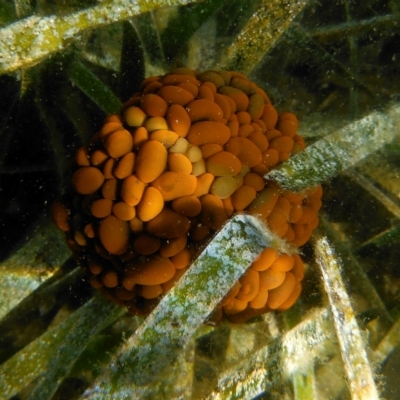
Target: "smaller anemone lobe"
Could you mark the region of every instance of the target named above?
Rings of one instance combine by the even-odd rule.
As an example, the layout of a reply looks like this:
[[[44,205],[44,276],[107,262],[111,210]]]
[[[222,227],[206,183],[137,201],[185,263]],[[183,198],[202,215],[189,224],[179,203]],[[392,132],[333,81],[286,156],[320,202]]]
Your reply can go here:
[[[58,227],[66,233],[67,241],[79,264],[87,273],[89,283],[111,300],[126,307],[134,315],[147,315],[189,267],[195,256],[234,213],[243,212],[259,216],[275,233],[295,246],[304,245],[318,224],[318,211],[321,206],[321,186],[299,193],[292,193],[262,178],[266,173],[305,148],[305,142],[297,132],[298,122],[296,116],[288,112],[279,115],[265,92],[241,74],[229,71],[207,71],[202,73],[186,68],[178,68],[162,76],[149,77],[123,106],[119,114],[109,115],[88,145],[77,150],[69,191],[53,204],[53,216]],[[272,249],[265,249],[219,304],[211,317],[215,320],[225,317],[234,322],[242,322],[254,316],[273,310],[287,310],[300,295],[304,269],[301,257],[281,254]]]

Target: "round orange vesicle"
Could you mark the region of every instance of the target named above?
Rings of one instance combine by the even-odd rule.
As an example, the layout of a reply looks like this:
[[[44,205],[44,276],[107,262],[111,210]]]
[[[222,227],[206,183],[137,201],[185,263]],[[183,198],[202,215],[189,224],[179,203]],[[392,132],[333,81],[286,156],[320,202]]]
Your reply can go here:
[[[184,106],[195,99],[192,93],[181,87],[175,86],[164,86],[159,90],[158,95],[162,97],[168,104],[176,104]]]
[[[233,87],[227,86],[225,86],[219,89],[219,93],[227,95],[230,98],[234,101],[236,106],[236,110],[240,111],[244,111],[247,110],[249,103],[249,99],[245,93],[240,90]]]
[[[145,190],[139,203],[137,207],[137,214],[141,221],[146,222],[152,219],[158,215],[162,210],[164,206],[164,200],[162,195],[159,190],[153,187],[149,187],[145,189]]]
[[[201,122],[194,123],[189,130],[187,138],[191,144],[196,145],[203,145],[209,143],[214,143],[222,145],[226,143],[229,139],[230,135],[230,131],[228,127],[224,124],[220,122],[212,121],[199,121]]]
[[[172,257],[171,256],[171,260],[177,270],[185,268],[190,264],[191,258],[191,254],[188,248],[183,249],[183,250]]]
[[[174,239],[169,239],[162,247],[161,245],[160,254],[164,257],[172,257],[182,251],[185,247],[187,243],[187,235],[183,235],[179,237]]]
[[[257,192],[262,190],[264,188],[265,184],[265,183],[262,177],[256,173],[249,172],[244,178],[244,179],[243,183],[248,186],[253,188]]]
[[[90,206],[90,211],[93,216],[97,218],[104,218],[111,214],[113,203],[110,199],[98,199],[93,202]]]
[[[265,102],[263,97],[259,94],[255,93],[256,94],[251,95],[249,99],[249,104],[247,110],[250,115],[252,120],[256,120],[260,118],[262,116],[264,109]]]
[[[293,290],[296,284],[296,280],[294,276],[289,272],[287,271],[284,282],[280,286],[269,291],[268,301],[268,305],[271,309],[275,309],[282,305],[289,297]]]
[[[171,205],[172,209],[182,215],[189,217],[194,217],[201,212],[201,203],[197,196],[189,195],[187,196],[182,196],[177,198],[172,201]]]
[[[185,173],[166,171],[151,183],[151,186],[155,188],[160,192],[163,197],[165,201],[173,200],[179,197],[184,196],[192,195],[196,187],[197,179],[195,176]]]
[[[90,157],[90,162],[93,166],[97,166],[102,164],[108,159],[108,155],[106,151],[102,150],[97,150],[93,152]]]
[[[260,273],[259,275],[260,277],[260,281],[259,285],[260,289],[269,290],[279,287],[284,282],[286,275],[286,273],[281,271],[275,271],[268,268]]]
[[[210,188],[210,193],[220,199],[224,199],[228,198],[234,193],[238,186],[237,183],[236,179],[231,176],[222,176],[215,178]]]
[[[237,175],[240,171],[241,167],[241,163],[237,157],[231,153],[226,151],[222,151],[207,158],[206,162],[206,166],[207,172],[215,176],[233,176]]]
[[[173,104],[168,109],[166,118],[168,123],[173,131],[174,131],[181,137],[185,137],[187,134],[191,125],[191,121],[188,112],[179,104]]]
[[[220,229],[226,221],[227,217],[225,212],[223,203],[221,199],[211,194],[206,194],[201,198],[202,212],[202,216],[201,220],[204,225],[216,231]]]
[[[131,152],[130,152],[126,154],[120,159],[120,160],[117,166],[113,172],[116,178],[120,179],[124,179],[132,174],[134,169],[136,157],[135,153]],[[103,172],[104,174],[104,169]],[[111,175],[111,170],[110,173]]]
[[[52,215],[54,220],[56,224],[59,229],[65,232],[69,231],[70,227],[69,220],[70,211],[65,204],[61,201],[55,201],[52,206]]]
[[[179,237],[187,233],[190,227],[190,223],[189,219],[169,209],[165,209],[146,224],[146,228],[148,232],[162,238],[168,239],[175,238]]]
[[[140,148],[142,144],[143,144],[148,141],[149,135],[149,134],[146,128],[142,126],[135,130],[132,135],[133,141],[133,147],[136,149]]]
[[[147,256],[156,252],[157,252],[160,247],[161,243],[160,239],[152,235],[146,234],[141,234],[136,237],[133,242],[133,247],[136,252],[141,255]]]
[[[250,140],[244,137],[237,137],[229,140],[225,147],[225,149],[233,154],[244,164],[250,167],[254,167],[262,162],[262,154],[260,149]]]
[[[223,112],[221,108],[213,101],[208,99],[197,99],[199,100],[194,100],[188,104],[187,103],[186,109],[188,112],[191,122],[195,122],[203,120],[221,121],[223,117]]]
[[[151,256],[144,262],[139,261],[128,264],[127,269],[127,276],[133,280],[138,284],[145,285],[154,285],[164,283],[173,277],[175,272],[175,268],[172,263],[168,258],[159,256]]]
[[[234,192],[232,196],[232,204],[236,211],[242,211],[249,206],[250,203],[254,200],[256,196],[256,192],[253,188],[249,186],[243,185]]]
[[[136,127],[142,126],[147,117],[146,113],[140,108],[135,106],[128,108],[125,112],[124,117],[125,121],[129,126]]]
[[[236,213],[247,213],[257,216],[275,234],[296,247],[306,243],[317,225],[322,193],[321,187],[311,188],[300,193],[292,193],[263,178],[270,170],[305,148],[305,141],[297,132],[298,118],[289,112],[278,114],[266,93],[242,74],[231,71],[207,71],[200,73],[184,67],[176,68],[166,75],[149,77],[121,108],[121,113],[108,116],[89,144],[78,149],[75,156],[69,192],[53,205],[52,214],[57,226],[65,232],[68,244],[78,262],[88,275],[90,285],[118,304],[125,305],[133,315],[147,315],[180,278],[217,231]],[[267,247],[221,301],[213,314],[216,321],[223,316],[234,322],[240,322],[272,310],[285,310],[293,305],[301,293],[305,265],[298,254],[288,255]]]
[[[278,200],[279,196],[279,189],[270,187],[272,188],[267,188],[261,191],[250,205],[248,209],[249,213],[253,215],[259,215],[262,219],[266,219],[270,215],[276,204]]]
[[[134,218],[136,214],[136,212],[135,208],[131,206],[124,202],[118,202],[114,204],[112,208],[113,214],[119,219],[123,221],[128,221]]]
[[[253,263],[251,268],[256,270],[257,271],[263,271],[269,268],[272,264],[278,257],[278,254],[276,250],[272,248],[266,248],[260,255]]]
[[[114,216],[110,215],[104,219],[100,222],[98,231],[100,240],[106,250],[112,254],[119,255],[125,253],[128,247],[129,235],[129,231],[128,224]]]
[[[275,108],[270,104],[266,104],[264,107],[263,113],[261,117],[261,119],[265,124],[268,130],[272,130],[275,127],[278,120],[278,114]]]
[[[100,170],[94,167],[82,167],[75,171],[72,177],[72,183],[76,191],[80,194],[91,194],[96,192],[100,188],[104,181],[104,177]]]
[[[144,125],[148,132],[152,132],[158,130],[168,130],[168,125],[166,119],[162,117],[149,117],[151,118],[147,119]]]
[[[141,103],[141,107],[144,112],[149,116],[154,117],[163,117],[167,111],[168,105],[166,101],[161,97],[155,94],[147,94],[142,97]]]
[[[179,137],[180,136],[176,133],[172,131],[165,129],[158,129],[150,134],[149,139],[157,141],[163,144],[163,146],[167,149],[171,147],[175,144]]]
[[[249,302],[255,298],[259,291],[259,273],[251,268],[249,268],[245,273],[239,280],[241,287],[239,292],[236,297],[238,300]]]
[[[136,173],[138,177],[142,182],[147,183],[154,181],[166,168],[167,156],[168,154],[166,149],[162,143],[156,140],[149,140],[142,145],[138,153],[137,161],[136,166]]]
[[[192,164],[188,157],[182,154],[178,153],[170,153],[168,156],[168,169],[173,172],[183,173],[185,174],[189,174],[192,172],[193,168]]]
[[[82,166],[90,166],[89,156],[88,154],[88,150],[86,146],[82,146],[84,147],[79,148],[76,153],[75,156],[75,160],[77,165]]]
[[[128,130],[121,130],[115,131],[108,136],[107,137],[104,146],[110,156],[114,158],[119,158],[126,154],[132,150],[133,142],[132,136]]]
[[[131,206],[136,206],[142,198],[143,193],[145,189],[145,183],[144,183],[134,175],[130,175],[125,179],[123,180],[121,189],[120,194],[124,202]]]

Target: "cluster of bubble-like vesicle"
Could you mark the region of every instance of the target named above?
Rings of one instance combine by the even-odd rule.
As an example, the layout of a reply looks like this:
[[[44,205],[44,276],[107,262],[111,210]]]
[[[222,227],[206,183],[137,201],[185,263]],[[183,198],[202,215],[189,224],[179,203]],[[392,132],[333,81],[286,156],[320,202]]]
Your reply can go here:
[[[147,314],[182,275],[202,248],[235,212],[244,212],[261,217],[273,232],[296,246],[304,245],[317,225],[322,191],[320,187],[299,194],[283,190],[276,183],[265,181],[262,177],[278,164],[305,148],[304,140],[297,133],[298,120],[290,113],[278,114],[264,91],[239,73],[224,71],[209,71],[201,73],[185,68],[178,68],[163,76],[156,76],[145,79],[140,88],[123,106],[120,114],[108,116],[89,144],[77,150],[71,182],[71,191],[53,206],[53,214],[58,226],[66,232],[68,242],[80,265],[89,275],[90,284],[116,302],[127,307],[134,314]],[[217,308],[234,321],[276,309],[283,310],[289,308],[300,294],[303,275],[303,263],[300,257],[278,254],[274,249],[266,249],[229,292]]]

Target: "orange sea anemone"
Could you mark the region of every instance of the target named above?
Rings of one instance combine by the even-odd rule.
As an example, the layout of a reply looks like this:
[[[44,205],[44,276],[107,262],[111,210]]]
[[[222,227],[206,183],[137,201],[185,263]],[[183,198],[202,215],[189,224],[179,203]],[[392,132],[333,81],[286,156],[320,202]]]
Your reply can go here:
[[[200,250],[235,212],[245,212],[260,216],[274,233],[297,246],[304,245],[317,225],[322,192],[321,186],[301,193],[294,193],[281,189],[276,183],[265,181],[263,176],[280,163],[304,149],[304,140],[297,133],[297,117],[290,113],[278,114],[264,91],[239,73],[226,71],[208,71],[201,73],[185,68],[178,68],[163,76],[154,76],[144,80],[140,88],[123,106],[120,113],[108,116],[100,130],[94,135],[89,145],[77,150],[71,181],[71,190],[53,206],[53,216],[59,228],[66,232],[67,240],[79,264],[87,273],[90,284],[117,303],[126,306],[132,314],[146,315],[183,274]],[[304,270],[301,256],[280,254],[275,249],[265,249],[219,304],[215,314],[237,322],[273,310],[287,310],[300,295]]]

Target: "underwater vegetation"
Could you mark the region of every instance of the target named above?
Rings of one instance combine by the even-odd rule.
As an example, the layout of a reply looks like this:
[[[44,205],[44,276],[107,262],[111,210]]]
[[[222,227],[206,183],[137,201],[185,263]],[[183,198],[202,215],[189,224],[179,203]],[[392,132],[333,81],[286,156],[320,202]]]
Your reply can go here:
[[[0,83],[2,91],[0,114],[0,222],[2,239],[0,249],[0,399],[99,399],[334,398],[394,398],[398,397],[399,327],[399,192],[400,54],[398,30],[400,11],[397,1],[271,1],[217,0],[195,1],[55,1],[0,0]],[[267,272],[282,268],[294,296],[289,303],[258,298],[254,282]],[[313,227],[306,233],[283,219],[287,214],[263,207],[272,194],[281,211],[297,202],[305,209],[320,208],[318,229],[315,211],[305,223]],[[276,252],[289,253],[278,268],[259,262],[277,256]],[[302,290],[297,302],[292,287],[301,280]],[[274,236],[256,216],[264,213]],[[137,262],[146,268],[147,274],[137,274]],[[208,134],[213,127],[219,133],[210,142]],[[288,242],[302,246],[297,256]],[[51,221],[51,204],[60,229]],[[204,186],[198,185],[199,177],[205,175]],[[133,237],[133,251],[127,251]]]

